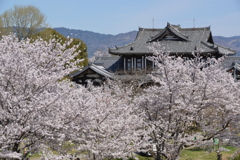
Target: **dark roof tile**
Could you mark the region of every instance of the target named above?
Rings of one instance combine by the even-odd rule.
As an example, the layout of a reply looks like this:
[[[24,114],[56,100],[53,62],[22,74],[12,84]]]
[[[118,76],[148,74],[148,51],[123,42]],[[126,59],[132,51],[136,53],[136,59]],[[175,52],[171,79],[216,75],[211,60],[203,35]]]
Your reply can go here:
[[[156,41],[160,44],[162,52],[175,53],[173,54],[182,53],[189,53],[196,52],[195,48],[196,50],[202,54],[219,52],[219,47],[216,47],[214,43],[210,43],[209,39],[212,35],[211,34],[210,27],[194,28],[181,28],[180,26],[172,25],[168,23],[166,27],[163,29],[153,29],[139,28],[139,31],[134,42],[123,46],[112,49],[109,49],[109,53],[117,55],[121,55],[142,54],[153,54],[152,50],[148,48],[153,45],[151,44]],[[159,42],[159,38],[168,30],[172,34],[180,39],[175,40],[161,39]],[[220,53],[221,54],[226,54],[226,52],[222,49]],[[130,49],[133,48],[132,50]]]

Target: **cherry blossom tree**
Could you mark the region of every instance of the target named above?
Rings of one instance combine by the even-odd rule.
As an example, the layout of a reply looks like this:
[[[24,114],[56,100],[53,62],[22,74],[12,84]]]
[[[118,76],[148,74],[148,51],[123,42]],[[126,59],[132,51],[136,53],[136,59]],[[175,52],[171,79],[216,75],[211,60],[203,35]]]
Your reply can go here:
[[[138,148],[142,147],[144,140],[139,140],[143,134],[139,128],[143,126],[144,122],[140,116],[135,114],[137,107],[132,102],[132,92],[131,88],[125,88],[115,82],[108,81],[108,85],[99,87],[95,87],[90,84],[87,88],[80,87],[76,90],[73,90],[75,97],[67,102],[70,103],[69,108],[68,115],[64,118],[66,126],[63,132],[66,132],[64,144],[66,141],[71,144],[69,149],[81,152],[86,151],[92,154],[92,159],[118,158],[131,156],[131,153],[137,151]],[[66,152],[66,147],[64,147],[62,153]],[[65,146],[62,143],[61,146]]]
[[[166,53],[162,53],[159,45],[156,44],[151,48],[154,52],[154,56],[148,58],[158,67],[150,76],[156,85],[147,88],[135,98],[136,104],[139,105],[139,113],[144,112],[145,114],[144,118],[149,128],[149,148],[153,145],[156,150],[154,153],[153,149],[148,149],[156,159],[160,159],[164,158],[170,160],[177,160],[181,151],[184,147],[205,145],[211,143],[213,146],[212,139],[219,136],[224,136],[223,139],[229,139],[226,133],[231,129],[231,123],[235,122],[240,113],[238,105],[239,103],[239,96],[238,83],[234,81],[233,77],[221,67],[221,61],[213,58],[204,59],[197,55],[192,59],[170,56]],[[239,133],[239,131],[234,130]]]
[[[54,137],[60,139],[61,134],[57,134],[58,129],[62,124],[61,115],[63,106],[63,102],[67,101],[65,95],[69,93],[72,89],[67,82],[61,81],[60,80],[71,71],[75,69],[74,64],[69,62],[74,56],[75,47],[66,50],[66,46],[71,42],[70,39],[63,45],[58,43],[53,40],[46,42],[40,39],[30,43],[30,39],[23,40],[19,41],[13,34],[8,36],[3,36],[0,42],[0,152],[1,157],[11,157],[11,155],[16,158],[16,155],[24,154],[21,156],[25,158],[28,153],[36,151],[42,143],[46,143],[46,140]]]
[[[189,60],[178,57],[171,57],[159,51],[159,46],[153,46],[154,56],[150,58],[158,68],[150,76],[156,85],[152,86],[138,93],[134,92],[130,85],[125,88],[123,84],[109,81],[106,85],[98,87],[89,86],[85,88],[63,80],[65,76],[75,69],[75,62],[69,63],[74,56],[74,52],[77,46],[67,49],[66,48],[70,41],[62,45],[53,39],[48,42],[38,39],[30,43],[29,39],[19,41],[14,35],[4,36],[0,41],[0,154],[2,158],[10,157],[19,159],[25,157],[30,153],[43,149],[43,155],[45,159],[52,158],[56,159],[65,156],[69,157],[69,151],[79,152],[86,151],[92,153],[94,159],[127,157],[132,151],[148,151],[157,159],[163,158],[171,160],[178,159],[180,151],[185,147],[196,145],[205,145],[211,143],[213,138],[218,138],[234,140],[233,138],[238,138],[239,128],[233,126],[238,124],[239,108],[238,83],[233,80],[232,76],[221,68],[218,60],[212,58],[204,60],[198,56],[194,59]],[[51,155],[50,151],[56,151],[61,155]],[[152,149],[156,147],[156,152]]]
[[[100,159],[112,157],[125,157],[141,146],[139,128],[145,123],[134,113],[136,108],[131,101],[131,89],[121,87],[121,86],[109,81],[108,86],[96,87],[90,86],[86,88],[81,86],[77,86],[61,79],[75,69],[75,65],[78,61],[69,63],[72,58],[77,55],[73,54],[77,46],[66,50],[67,45],[72,41],[68,40],[63,46],[53,39],[48,42],[38,39],[33,42],[29,39],[19,41],[13,34],[2,38],[0,42],[0,136],[0,157],[24,158],[30,153],[39,152],[43,150],[43,156],[46,158],[51,157],[60,158],[69,154],[69,151],[88,151],[92,153],[96,159]],[[52,151],[56,151],[61,155],[54,155],[48,154]]]

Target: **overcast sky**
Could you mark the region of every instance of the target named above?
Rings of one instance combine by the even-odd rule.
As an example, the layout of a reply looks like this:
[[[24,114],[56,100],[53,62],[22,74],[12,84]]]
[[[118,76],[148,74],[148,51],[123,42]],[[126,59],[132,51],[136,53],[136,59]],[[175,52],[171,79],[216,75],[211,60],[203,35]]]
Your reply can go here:
[[[164,28],[168,22],[172,24],[180,24],[182,28],[203,27],[211,26],[213,36],[223,36],[227,37],[240,35],[240,0],[0,0],[0,14],[9,9],[13,8],[14,5],[33,5],[39,8],[46,16],[50,27],[63,27],[71,29],[75,29],[86,30],[104,34],[111,34],[115,35],[120,33],[124,33],[135,30],[138,30],[138,27],[153,28],[151,27],[160,28]]]

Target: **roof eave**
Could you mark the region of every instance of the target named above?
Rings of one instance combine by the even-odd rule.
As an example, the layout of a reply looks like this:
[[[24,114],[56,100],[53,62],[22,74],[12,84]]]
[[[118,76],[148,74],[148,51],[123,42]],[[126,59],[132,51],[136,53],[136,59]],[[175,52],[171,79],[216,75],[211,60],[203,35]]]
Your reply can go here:
[[[113,78],[113,74],[107,71],[101,69],[96,66],[97,65],[92,64],[90,65],[89,65],[83,68],[82,70],[74,72],[75,73],[69,74],[69,77],[73,78],[76,77],[85,71],[90,68],[90,69],[103,76],[109,78]]]
[[[115,55],[151,55],[154,53],[152,52],[124,52],[126,53],[122,52],[109,52],[110,54]]]

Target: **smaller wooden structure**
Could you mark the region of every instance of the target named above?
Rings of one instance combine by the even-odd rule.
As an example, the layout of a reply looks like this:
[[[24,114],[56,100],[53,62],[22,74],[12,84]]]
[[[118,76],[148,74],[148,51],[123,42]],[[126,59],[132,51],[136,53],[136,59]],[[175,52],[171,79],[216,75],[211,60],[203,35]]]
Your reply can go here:
[[[82,70],[74,72],[74,73],[69,74],[69,76],[73,82],[83,85],[87,85],[88,82],[92,82],[94,84],[92,85],[98,86],[104,84],[106,82],[107,78],[112,79],[113,79],[114,74],[108,71],[102,66],[101,65],[89,64],[89,65],[82,69]]]

